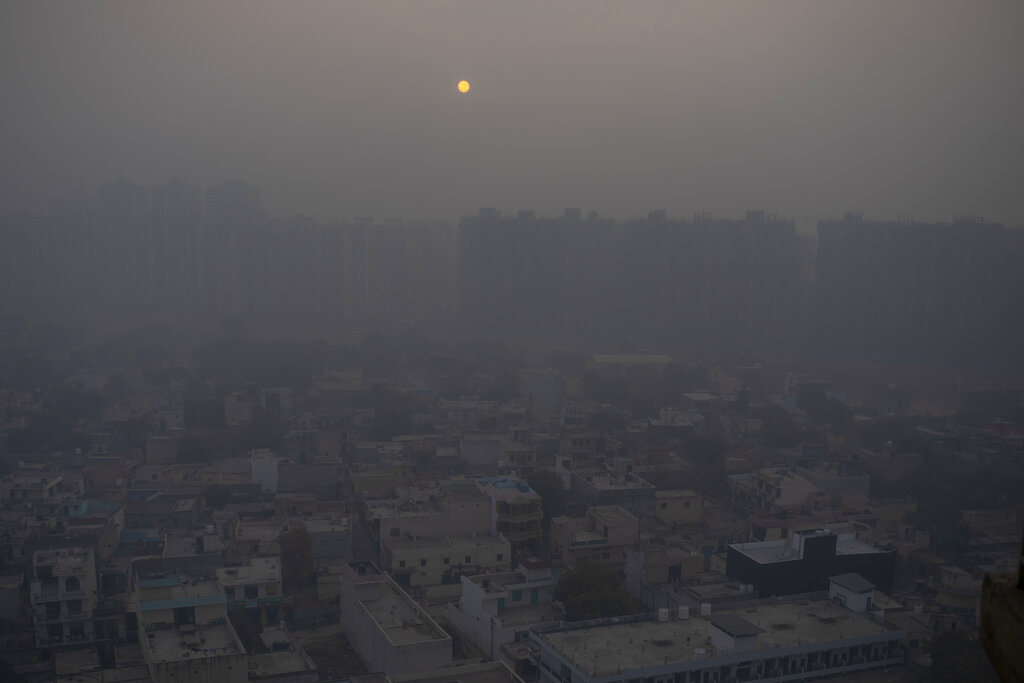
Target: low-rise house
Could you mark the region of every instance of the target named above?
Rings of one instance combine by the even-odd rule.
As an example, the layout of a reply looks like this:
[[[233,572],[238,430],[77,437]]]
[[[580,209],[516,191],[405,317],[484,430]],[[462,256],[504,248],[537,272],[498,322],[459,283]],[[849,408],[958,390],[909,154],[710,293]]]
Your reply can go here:
[[[535,629],[530,636],[539,648],[540,680],[552,683],[623,683],[632,680],[671,681],[694,683],[755,680],[798,681],[833,674],[875,670],[905,662],[904,632],[892,623],[847,609],[826,600],[790,603],[762,601],[753,609],[712,613],[709,608],[693,614],[687,606],[659,610],[656,617],[645,615]]]
[[[452,641],[450,636],[413,600],[395,582],[371,563],[350,563],[344,567],[340,582],[340,603],[342,632],[370,670],[389,675],[442,668],[452,665]]]
[[[655,492],[655,516],[664,523],[672,525],[680,525],[699,524],[703,522],[703,504],[701,495],[691,490],[666,490]]]
[[[248,679],[247,657],[246,652],[227,616],[226,607],[227,600],[222,587],[215,581],[182,581],[176,578],[139,579],[136,589],[138,635],[143,657],[152,681],[159,683],[246,683]]]
[[[555,581],[550,563],[528,559],[518,565],[517,571],[480,574],[461,577],[462,593],[458,603],[449,603],[449,617],[454,625],[491,659],[503,657],[502,646],[509,643],[528,640],[530,628],[534,625],[555,622],[563,618],[562,610],[553,604]],[[508,661],[513,668],[517,667],[516,661]]]
[[[381,565],[403,588],[419,591],[428,586],[453,584],[458,585],[460,577],[466,574],[475,574],[506,569],[511,566],[513,559],[511,545],[503,534],[472,537],[430,537],[388,536],[381,540]]]
[[[52,647],[67,643],[89,642],[93,640],[93,612],[97,595],[96,575],[94,554],[91,547],[78,547],[36,551],[33,555],[30,576],[30,599],[36,643],[39,647]]]
[[[227,598],[227,608],[234,610],[245,610],[258,617],[261,624],[267,626],[279,623],[281,615],[280,608],[283,596],[282,574],[279,557],[251,558],[245,565],[217,568],[216,575]]]
[[[552,555],[571,565],[583,559],[606,565],[621,567],[625,564],[627,549],[636,545],[639,538],[639,519],[627,510],[617,505],[590,507],[583,518],[558,517],[552,519],[549,534]]]

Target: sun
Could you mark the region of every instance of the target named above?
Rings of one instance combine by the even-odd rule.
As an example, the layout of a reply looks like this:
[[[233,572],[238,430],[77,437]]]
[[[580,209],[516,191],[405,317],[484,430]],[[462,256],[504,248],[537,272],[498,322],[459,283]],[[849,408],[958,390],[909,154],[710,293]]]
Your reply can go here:
[[[457,88],[459,92],[464,94],[469,92],[470,88],[470,83],[466,80],[462,80],[457,84]]]

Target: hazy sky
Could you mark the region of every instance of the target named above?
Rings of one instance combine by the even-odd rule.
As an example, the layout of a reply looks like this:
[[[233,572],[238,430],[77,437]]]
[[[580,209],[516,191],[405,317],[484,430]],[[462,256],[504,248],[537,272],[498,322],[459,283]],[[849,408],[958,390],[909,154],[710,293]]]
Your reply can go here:
[[[35,183],[88,187],[122,176],[146,184],[177,177],[203,184],[242,178],[263,187],[266,207],[276,215],[454,218],[483,206],[530,208],[551,216],[569,205],[625,218],[663,207],[674,217],[706,210],[725,217],[758,207],[796,218],[830,217],[852,208],[881,219],[909,213],[933,221],[968,212],[1024,226],[1024,2],[973,0],[776,0],[556,1],[507,0],[271,2],[214,0],[49,2],[4,2],[0,11],[0,177],[11,196]],[[461,77],[473,83],[467,96],[455,90]]]

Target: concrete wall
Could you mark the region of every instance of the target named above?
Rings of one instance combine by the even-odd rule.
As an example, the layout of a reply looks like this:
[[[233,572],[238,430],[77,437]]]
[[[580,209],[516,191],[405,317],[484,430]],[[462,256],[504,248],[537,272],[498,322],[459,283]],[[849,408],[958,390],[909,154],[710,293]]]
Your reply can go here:
[[[194,658],[168,662],[148,662],[150,674],[154,683],[248,683],[248,672],[246,654],[239,654]]]
[[[390,579],[382,575],[356,575],[348,566],[340,579],[340,603],[342,631],[372,672],[382,672],[389,675],[415,671],[421,671],[449,666],[452,661],[452,649],[451,638],[445,634],[441,637],[403,644],[394,644],[382,629],[367,606],[380,599],[385,594],[393,591],[399,595],[405,595]],[[406,595],[405,602],[420,618],[433,621]]]
[[[702,523],[703,519],[702,497],[697,493],[690,491],[657,491],[655,499],[655,515],[658,519],[667,524],[674,524],[685,525]]]
[[[860,612],[867,610],[870,606],[873,596],[873,591],[865,593],[856,593],[845,588],[835,583],[831,583],[829,593],[829,599],[834,599],[839,597],[842,604],[853,611]]]

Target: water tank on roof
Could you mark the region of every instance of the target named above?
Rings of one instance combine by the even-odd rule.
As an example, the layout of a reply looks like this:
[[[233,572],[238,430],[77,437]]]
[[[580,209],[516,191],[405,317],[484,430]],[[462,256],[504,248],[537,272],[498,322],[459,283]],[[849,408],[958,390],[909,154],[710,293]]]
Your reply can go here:
[[[690,610],[689,606],[678,606],[678,620],[688,620],[690,616]]]
[[[711,616],[711,602],[702,602],[700,605],[700,616]]]
[[[658,608],[658,622],[667,622],[669,619],[669,612],[668,608]]]

